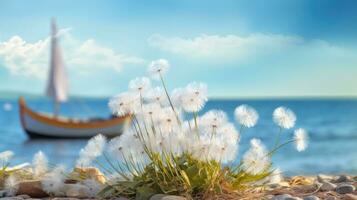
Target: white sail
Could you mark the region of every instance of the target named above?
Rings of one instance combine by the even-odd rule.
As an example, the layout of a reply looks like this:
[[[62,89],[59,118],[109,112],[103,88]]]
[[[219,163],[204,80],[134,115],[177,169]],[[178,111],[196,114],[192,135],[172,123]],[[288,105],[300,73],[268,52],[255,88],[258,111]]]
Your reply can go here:
[[[54,100],[55,104],[60,104],[58,103],[67,101],[68,97],[68,85],[67,78],[65,70],[64,63],[62,59],[62,55],[59,47],[58,44],[57,38],[58,38],[56,25],[55,20],[52,20],[52,26],[51,45],[51,49],[50,66],[46,95]]]

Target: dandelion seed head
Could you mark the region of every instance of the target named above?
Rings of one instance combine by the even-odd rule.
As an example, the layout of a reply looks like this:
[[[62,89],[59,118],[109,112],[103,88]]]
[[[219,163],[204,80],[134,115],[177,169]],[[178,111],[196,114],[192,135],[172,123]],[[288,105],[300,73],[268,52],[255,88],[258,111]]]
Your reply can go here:
[[[65,184],[64,184],[66,176],[66,167],[63,165],[58,165],[49,173],[47,173],[41,181],[42,187],[42,188],[46,193],[51,194],[56,196],[60,196],[64,195],[64,193],[63,189]]]
[[[87,187],[86,194],[87,197],[91,197],[92,198],[96,197],[99,192],[100,192],[102,188],[102,184],[101,184],[97,181],[93,179],[86,179],[81,183]]]
[[[234,113],[235,113],[236,120],[242,125],[249,128],[255,126],[258,120],[259,116],[256,110],[253,108],[247,105],[240,105],[240,106],[236,108]]]
[[[148,70],[152,77],[158,79],[162,76],[168,71],[169,67],[169,62],[165,59],[157,59],[159,60],[155,60],[150,63]]]
[[[143,95],[150,89],[151,85],[150,79],[146,77],[137,77],[129,82],[129,90],[133,91],[134,92],[138,92],[138,93]]]
[[[10,159],[14,156],[14,152],[10,151],[4,151],[0,153],[0,163],[8,163]]]
[[[34,155],[33,162],[33,170],[34,176],[38,178],[41,177],[47,173],[48,167],[48,160],[44,153],[41,150]]]
[[[212,128],[216,129],[222,126],[228,122],[228,120],[227,116],[225,112],[221,110],[211,110],[207,112],[202,116],[199,119],[200,126],[209,126],[207,127]]]
[[[152,88],[149,92],[146,93],[145,99],[151,102],[155,102],[161,105],[162,106],[168,105],[168,100],[164,90],[160,87],[154,87],[156,88]]]
[[[257,139],[253,139],[252,141],[251,139],[251,147],[243,156],[243,161],[242,168],[248,173],[255,175],[259,174],[267,170],[270,164],[269,155],[268,157],[267,152],[265,147],[261,142],[261,141]]]
[[[18,180],[14,175],[10,175],[9,177],[5,179],[4,188],[10,197],[11,196],[15,196],[19,188]]]
[[[188,85],[185,89],[181,95],[181,105],[183,109],[187,112],[197,112],[201,110],[204,106],[208,99],[207,98],[207,88],[206,84],[193,82]]]
[[[129,92],[125,92],[111,98],[109,101],[108,106],[110,110],[111,110],[113,114],[120,117],[129,114],[135,114],[139,110],[140,104],[140,98],[138,94],[137,93]]]
[[[308,136],[307,132],[304,129],[300,128],[296,130],[295,130],[294,134],[294,138],[296,146],[297,151],[302,152],[300,151],[304,151],[307,148]]]
[[[100,156],[103,152],[106,144],[106,139],[103,135],[99,134],[89,140],[86,146],[82,149],[81,149],[79,158],[77,161],[77,166],[81,167],[81,166],[89,164],[96,158]]]
[[[294,112],[287,108],[283,107],[279,107],[275,109],[273,113],[273,119],[276,124],[282,128],[289,129],[293,127],[294,127],[296,119]]]

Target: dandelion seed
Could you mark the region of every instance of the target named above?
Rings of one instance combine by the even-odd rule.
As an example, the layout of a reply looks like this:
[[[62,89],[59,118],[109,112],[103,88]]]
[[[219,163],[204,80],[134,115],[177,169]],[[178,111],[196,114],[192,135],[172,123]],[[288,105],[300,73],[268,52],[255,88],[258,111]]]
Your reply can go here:
[[[97,196],[97,194],[101,191],[102,187],[102,185],[95,180],[93,179],[87,179],[82,182],[82,184],[86,186],[88,190],[86,190],[86,196],[89,197],[93,198]]]
[[[279,107],[275,109],[273,113],[273,119],[276,124],[282,128],[289,129],[293,127],[294,127],[296,119],[294,112],[287,108],[283,107]]]
[[[270,162],[269,158],[265,149],[266,149],[259,139],[255,139],[251,141],[251,147],[243,156],[243,161],[242,168],[248,173],[255,175],[259,174],[263,172],[269,168]]]
[[[300,129],[295,130],[294,134],[294,138],[296,146],[297,151],[302,152],[300,151],[304,151],[307,147],[308,136],[307,132],[303,129],[299,128]]]
[[[0,155],[0,163],[4,164],[4,165],[13,157],[14,153],[11,151],[3,151],[5,152],[1,152]]]
[[[33,168],[34,176],[38,178],[42,176],[47,172],[48,168],[48,160],[46,156],[44,155],[42,151],[40,151],[34,155],[33,162]]]
[[[165,74],[168,70],[169,66],[169,62],[165,59],[157,59],[159,60],[155,60],[150,63],[148,71],[154,78],[158,79]]]
[[[9,196],[15,196],[17,192],[19,187],[17,178],[14,175],[10,175],[5,181],[4,186],[4,188]]]
[[[106,138],[102,135],[100,134],[90,139],[87,144],[80,152],[80,156],[78,160],[77,161],[77,166],[81,167],[82,166],[89,165],[91,161],[98,157],[102,154],[106,144]]]
[[[258,120],[259,116],[256,110],[253,108],[247,105],[242,105],[236,108],[234,113],[235,113],[236,120],[242,125],[248,128],[255,126]]]
[[[149,78],[145,77],[139,77],[134,79],[129,82],[129,89],[134,92],[138,92],[138,93],[143,95],[150,89],[151,83]]]
[[[139,110],[140,104],[140,98],[138,94],[137,93],[129,92],[125,92],[111,98],[108,104],[109,107],[113,114],[114,114],[120,117],[129,114],[135,114]]]

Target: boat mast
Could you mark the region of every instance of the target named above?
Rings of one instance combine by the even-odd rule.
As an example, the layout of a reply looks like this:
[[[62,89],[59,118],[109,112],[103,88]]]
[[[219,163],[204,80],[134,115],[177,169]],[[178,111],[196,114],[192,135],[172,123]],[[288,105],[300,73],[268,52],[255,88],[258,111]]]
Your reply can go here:
[[[67,78],[61,52],[58,43],[58,34],[55,19],[52,19],[52,23],[51,27],[52,31],[51,36],[51,48],[50,63],[50,67],[46,92],[46,95],[52,99],[53,99],[54,109],[53,107],[54,116],[58,115],[60,111],[60,103],[67,101],[68,97],[67,98],[68,87]]]

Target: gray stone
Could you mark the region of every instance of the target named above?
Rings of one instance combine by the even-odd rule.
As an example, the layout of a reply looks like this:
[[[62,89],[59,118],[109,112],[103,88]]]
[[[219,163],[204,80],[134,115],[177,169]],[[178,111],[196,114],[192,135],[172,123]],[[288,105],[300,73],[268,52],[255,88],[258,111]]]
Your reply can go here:
[[[355,187],[354,186],[350,184],[342,183],[343,184],[339,184],[336,188],[335,191],[338,193],[342,194],[353,193],[355,191]]]
[[[21,195],[17,195],[17,197],[19,197],[23,199],[28,199],[32,198],[28,195],[25,194]]]
[[[186,200],[186,198],[181,196],[170,195],[160,194],[155,194],[157,195],[153,195],[150,199],[151,200]]]
[[[283,200],[304,200],[298,197],[288,197]]]
[[[122,197],[118,197],[118,198],[113,199],[115,200],[130,200],[128,198]]]
[[[321,182],[328,181],[332,180],[332,177],[324,174],[318,174],[317,177],[317,181],[323,183]]]
[[[341,175],[337,177],[334,181],[336,183],[350,182],[351,180],[351,178],[346,175]]]
[[[325,200],[337,200],[337,198],[333,196],[328,196],[330,197],[326,197]]]
[[[2,197],[4,198],[0,198],[0,200],[24,200],[22,198],[18,197]]]
[[[335,190],[336,186],[335,184],[325,181],[326,182],[323,182],[320,188],[321,191],[331,191]]]
[[[302,200],[320,200],[320,198],[316,196],[312,195],[304,197],[304,199]]]
[[[290,198],[293,197],[289,194],[281,194],[283,195],[279,195],[275,196],[269,200],[286,200],[286,198]]]

